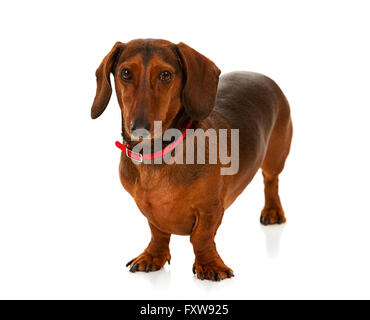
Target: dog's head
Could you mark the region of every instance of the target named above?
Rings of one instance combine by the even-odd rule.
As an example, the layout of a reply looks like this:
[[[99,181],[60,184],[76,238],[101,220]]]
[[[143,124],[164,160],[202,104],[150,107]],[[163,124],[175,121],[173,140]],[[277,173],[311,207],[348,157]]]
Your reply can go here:
[[[184,43],[174,44],[164,40],[141,39],[131,41],[126,44],[117,42],[101,63],[96,72],[97,82],[96,94],[91,111],[92,119],[99,117],[107,107],[112,91],[110,80],[110,72],[114,75],[116,93],[124,120],[123,124],[125,131],[132,135],[132,131],[140,135],[140,129],[144,129],[141,137],[145,137],[145,132],[153,133],[154,121],[162,121],[163,130],[168,129],[178,113],[183,107],[190,118],[194,120],[201,120],[207,117],[214,108],[220,71],[214,63]]]

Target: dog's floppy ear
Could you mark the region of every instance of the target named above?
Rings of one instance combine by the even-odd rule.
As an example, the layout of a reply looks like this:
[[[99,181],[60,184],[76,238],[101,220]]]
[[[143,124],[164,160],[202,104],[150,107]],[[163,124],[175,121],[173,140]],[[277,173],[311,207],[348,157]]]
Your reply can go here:
[[[91,117],[94,119],[98,118],[105,110],[109,102],[112,93],[112,89],[110,81],[110,74],[113,70],[114,64],[115,66],[116,59],[123,48],[124,48],[125,44],[117,41],[111,50],[105,57],[96,71],[97,84],[96,95],[92,106],[91,113]]]
[[[201,120],[206,118],[210,114],[214,107],[216,98],[219,77],[220,71],[216,65],[210,60],[184,43],[179,43],[176,48],[180,58],[185,79],[185,82],[183,90],[183,101],[186,112],[193,120]]]

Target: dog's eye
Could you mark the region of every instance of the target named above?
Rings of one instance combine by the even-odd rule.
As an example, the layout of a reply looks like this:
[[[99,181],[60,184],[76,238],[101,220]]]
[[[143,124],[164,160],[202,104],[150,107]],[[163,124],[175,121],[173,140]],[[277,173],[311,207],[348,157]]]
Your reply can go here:
[[[162,71],[159,76],[159,79],[162,81],[166,81],[166,82],[170,81],[172,77],[172,73],[170,71],[166,70],[167,71]]]
[[[126,81],[128,81],[132,79],[132,74],[130,70],[126,68],[124,68],[123,70],[122,68],[121,75],[122,79]]]

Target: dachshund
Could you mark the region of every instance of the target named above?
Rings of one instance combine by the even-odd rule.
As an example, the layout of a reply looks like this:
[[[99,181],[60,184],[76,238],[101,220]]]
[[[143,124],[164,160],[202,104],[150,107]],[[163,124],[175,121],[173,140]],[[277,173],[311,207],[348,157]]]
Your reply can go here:
[[[233,277],[234,273],[223,261],[217,251],[214,239],[225,211],[243,191],[261,167],[264,180],[265,204],[259,221],[264,225],[281,224],[287,222],[278,193],[278,181],[290,149],[292,134],[292,123],[288,101],[279,87],[273,80],[261,74],[249,72],[232,72],[220,76],[220,70],[212,61],[184,43],[175,44],[165,40],[149,39],[138,39],[125,43],[117,42],[105,57],[96,71],[97,85],[96,94],[90,115],[94,119],[101,115],[106,108],[112,93],[110,74],[114,75],[115,89],[122,116],[122,133],[125,144],[121,156],[119,170],[120,180],[126,191],[132,196],[143,215],[147,218],[151,232],[151,240],[144,252],[127,264],[131,272],[148,272],[160,270],[171,258],[169,247],[171,234],[189,235],[195,256],[193,272],[198,279],[217,281]],[[140,143],[153,144],[154,140],[162,138],[154,136],[154,121],[162,121],[163,130],[175,128],[183,132],[187,129],[237,129],[239,133],[239,167],[237,173],[232,175],[222,175],[219,170],[224,164],[196,163],[191,164],[177,163],[145,163],[141,161],[144,154],[132,152],[132,147]],[[189,138],[183,134],[182,145]],[[138,130],[146,133],[135,135]]]

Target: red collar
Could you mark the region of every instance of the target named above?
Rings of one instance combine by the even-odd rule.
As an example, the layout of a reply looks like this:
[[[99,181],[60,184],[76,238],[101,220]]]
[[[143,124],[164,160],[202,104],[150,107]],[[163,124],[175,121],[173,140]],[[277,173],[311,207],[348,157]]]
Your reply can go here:
[[[170,144],[161,150],[158,151],[154,153],[149,153],[145,154],[137,153],[131,150],[131,146],[126,142],[125,141],[125,145],[120,143],[121,142],[116,141],[115,145],[120,149],[126,153],[126,156],[134,160],[139,162],[143,162],[143,160],[149,160],[164,156],[166,154],[170,152],[186,137],[187,131],[191,127],[192,123],[192,121],[190,121],[190,122],[180,137]]]

